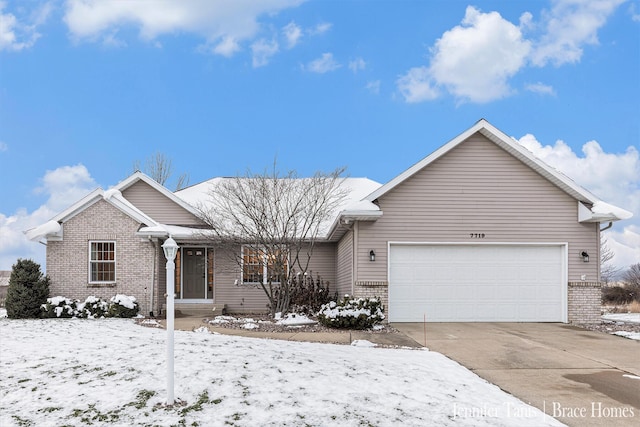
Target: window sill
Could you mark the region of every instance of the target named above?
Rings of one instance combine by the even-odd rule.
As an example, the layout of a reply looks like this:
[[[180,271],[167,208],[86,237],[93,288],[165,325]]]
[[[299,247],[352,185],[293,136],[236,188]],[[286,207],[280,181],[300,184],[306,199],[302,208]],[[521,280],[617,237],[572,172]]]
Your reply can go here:
[[[89,288],[114,288],[116,287],[116,283],[90,283],[86,286]]]

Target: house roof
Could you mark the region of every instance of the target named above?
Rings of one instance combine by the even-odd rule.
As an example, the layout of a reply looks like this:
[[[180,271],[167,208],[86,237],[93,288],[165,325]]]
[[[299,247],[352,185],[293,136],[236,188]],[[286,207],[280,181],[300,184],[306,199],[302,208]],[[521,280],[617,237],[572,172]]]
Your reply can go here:
[[[518,159],[559,188],[580,202],[590,213],[583,212],[579,220],[583,222],[591,222],[614,221],[631,218],[632,213],[620,208],[604,203],[593,194],[556,169],[548,165],[512,138],[508,136],[485,120],[481,119],[474,125],[445,144],[435,151],[368,195],[365,199],[372,202],[388,193],[400,184],[462,143],[475,133],[480,133],[497,145]]]
[[[115,186],[105,191],[101,188],[96,189],[66,209],[55,216],[47,222],[39,226],[26,231],[25,234],[30,240],[39,240],[43,238],[56,238],[58,239],[62,237],[62,224],[85,210],[94,204],[102,200],[107,202],[135,220],[148,226],[159,225],[156,221],[136,207],[123,197],[121,191],[139,180],[143,180],[151,185],[156,181],[140,172],[136,172],[128,178]],[[172,198],[177,199],[169,190],[164,189],[164,192],[170,194]]]
[[[367,178],[355,178],[349,177],[343,179],[339,187],[339,191],[345,191],[345,196],[327,221],[321,225],[319,235],[331,239],[338,238],[341,234],[340,220],[344,226],[346,221],[353,220],[369,220],[376,219],[382,215],[380,208],[375,204],[365,199],[365,196],[381,186],[382,184]],[[211,190],[226,181],[234,180],[238,178],[217,177],[175,192],[176,195],[194,207],[205,210],[216,209],[210,195]],[[176,231],[181,236],[187,237],[201,234],[202,230],[182,228]],[[148,230],[151,234],[159,229],[144,228],[139,234],[143,234]]]
[[[518,159],[579,202],[578,222],[597,222],[614,221],[631,218],[632,214],[626,210],[607,204],[563,174],[539,159],[514,139],[508,136],[482,118],[471,127],[384,185],[367,178],[345,178],[340,188],[346,190],[346,196],[328,221],[321,225],[320,234],[330,241],[338,240],[354,221],[372,221],[384,215],[375,201],[391,191],[403,182],[465,141],[475,133],[479,133]],[[136,172],[107,191],[98,188],[41,226],[25,231],[28,238],[32,240],[39,240],[44,237],[58,239],[62,237],[62,224],[98,201],[104,200],[142,224],[138,234],[161,237],[172,235],[186,239],[195,238],[203,233],[201,228],[161,224],[143,212],[122,196],[122,192],[139,181],[143,181],[160,193],[195,216],[199,216],[199,209],[210,206],[210,187],[235,178],[216,177],[173,193],[150,177],[141,172]]]

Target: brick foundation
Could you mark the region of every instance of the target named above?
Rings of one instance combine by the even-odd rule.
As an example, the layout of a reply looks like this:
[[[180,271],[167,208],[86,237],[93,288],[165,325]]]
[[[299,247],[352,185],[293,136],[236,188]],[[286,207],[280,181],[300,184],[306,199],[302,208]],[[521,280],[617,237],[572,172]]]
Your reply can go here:
[[[568,319],[569,323],[582,324],[586,324],[599,323],[601,319],[601,290],[602,284],[599,282],[568,282]]]
[[[385,315],[385,323],[387,318],[388,306],[388,281],[356,281],[354,289],[354,297],[371,298],[378,298],[382,303]]]

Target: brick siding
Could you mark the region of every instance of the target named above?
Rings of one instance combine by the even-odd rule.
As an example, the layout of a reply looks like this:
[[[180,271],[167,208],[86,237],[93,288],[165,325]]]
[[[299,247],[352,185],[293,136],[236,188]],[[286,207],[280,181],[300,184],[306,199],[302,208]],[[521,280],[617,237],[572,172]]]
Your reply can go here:
[[[599,282],[569,282],[568,287],[568,323],[583,324],[599,323],[601,319],[601,292],[602,284]]]
[[[385,317],[385,322],[387,322],[388,302],[388,282],[384,281],[356,281],[354,289],[354,297],[365,298],[377,298],[381,300],[384,309]]]
[[[135,296],[140,306],[140,313],[146,315],[150,310],[150,296],[153,279],[155,286],[154,292],[157,298],[157,284],[153,270],[154,246],[147,240],[135,235],[140,224],[104,200],[92,205],[63,224],[63,241],[49,241],[47,245],[46,272],[51,279],[50,290],[51,296],[62,296],[83,301],[89,296],[99,297],[107,301],[116,294],[123,294]],[[112,240],[116,242],[116,280],[115,284],[101,285],[89,284],[89,244],[90,240]]]

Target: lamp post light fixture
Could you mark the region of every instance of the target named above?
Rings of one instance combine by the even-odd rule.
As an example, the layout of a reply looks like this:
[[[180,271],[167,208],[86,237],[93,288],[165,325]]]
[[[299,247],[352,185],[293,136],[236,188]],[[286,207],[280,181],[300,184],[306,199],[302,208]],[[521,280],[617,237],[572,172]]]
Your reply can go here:
[[[376,261],[375,260],[375,255],[376,257],[374,250],[371,250],[369,254],[370,260],[372,262]]]
[[[167,405],[174,405],[174,319],[175,315],[174,310],[175,274],[175,259],[178,248],[178,246],[174,239],[169,234],[169,237],[162,246],[167,261],[166,266],[166,282],[167,286],[166,299],[166,318],[167,340]]]

